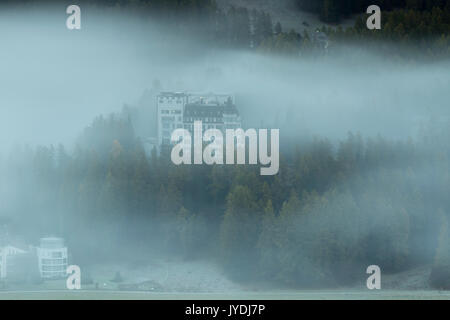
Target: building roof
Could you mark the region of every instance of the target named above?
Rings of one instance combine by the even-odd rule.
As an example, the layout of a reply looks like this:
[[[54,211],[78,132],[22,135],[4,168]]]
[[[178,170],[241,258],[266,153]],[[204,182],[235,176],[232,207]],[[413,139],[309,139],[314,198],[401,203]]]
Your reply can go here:
[[[182,92],[160,92],[158,95],[158,97],[184,97],[188,95]]]
[[[198,116],[203,117],[221,117],[225,114],[240,115],[235,105],[231,104],[225,104],[221,105],[217,104],[200,104],[196,103],[194,104],[188,104],[185,106],[184,117],[194,117]]]
[[[64,245],[64,240],[63,238],[55,237],[45,237],[40,239],[40,247],[43,248],[54,248],[63,247]]]
[[[26,253],[26,249],[20,248],[16,246],[6,245],[7,246],[0,247],[0,252],[7,252],[16,251],[18,253]]]

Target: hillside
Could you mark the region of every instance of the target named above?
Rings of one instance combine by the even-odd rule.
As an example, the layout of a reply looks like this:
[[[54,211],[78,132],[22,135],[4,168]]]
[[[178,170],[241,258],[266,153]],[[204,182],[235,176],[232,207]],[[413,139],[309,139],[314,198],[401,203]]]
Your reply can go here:
[[[296,4],[296,0],[216,0],[216,1],[220,8],[225,10],[231,6],[240,7],[245,7],[251,10],[254,9],[264,11],[271,14],[274,23],[279,22],[282,24],[284,30],[287,31],[293,29],[301,34],[305,29],[309,32],[314,31],[315,29],[327,24],[319,20],[319,17],[315,14],[306,12],[299,9]],[[347,19],[339,24],[345,27],[354,25],[354,19]]]

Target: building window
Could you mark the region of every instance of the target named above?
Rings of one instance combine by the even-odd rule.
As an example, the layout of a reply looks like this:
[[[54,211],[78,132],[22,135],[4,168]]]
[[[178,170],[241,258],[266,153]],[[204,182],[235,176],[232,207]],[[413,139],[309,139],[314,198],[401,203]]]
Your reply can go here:
[[[62,253],[60,252],[52,252],[52,258],[62,258]]]

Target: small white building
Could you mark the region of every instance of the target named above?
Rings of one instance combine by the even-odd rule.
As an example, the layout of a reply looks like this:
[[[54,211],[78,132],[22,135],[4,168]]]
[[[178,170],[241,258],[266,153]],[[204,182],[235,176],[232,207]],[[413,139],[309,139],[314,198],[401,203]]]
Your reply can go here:
[[[61,278],[66,277],[67,261],[68,256],[68,252],[67,247],[65,247],[64,241],[62,238],[52,237],[40,238],[40,245],[37,249],[38,263],[39,271],[42,278]]]
[[[26,251],[12,246],[6,246],[0,248],[0,279],[4,279],[7,277],[8,271],[9,260],[11,260],[15,255],[26,253]]]
[[[178,92],[161,92],[157,97],[157,117],[158,121],[157,125],[158,129],[158,145],[170,145],[170,141],[171,135],[174,130],[178,128],[183,128],[183,115],[184,107],[188,102],[188,95],[184,93]]]

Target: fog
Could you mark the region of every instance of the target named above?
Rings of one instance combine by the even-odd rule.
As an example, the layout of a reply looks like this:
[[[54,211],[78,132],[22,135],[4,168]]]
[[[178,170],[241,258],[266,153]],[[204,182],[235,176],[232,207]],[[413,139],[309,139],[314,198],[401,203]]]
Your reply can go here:
[[[312,133],[332,137],[342,137],[350,130],[372,135],[380,133],[390,137],[405,137],[414,134],[416,121],[429,116],[441,116],[447,111],[445,106],[449,99],[449,63],[429,64],[425,66],[397,65],[388,57],[382,57],[354,48],[341,49],[338,56],[327,59],[303,59],[287,60],[277,57],[266,57],[253,53],[214,49],[198,39],[177,38],[171,31],[170,26],[159,27],[150,21],[143,21],[129,14],[91,8],[82,11],[82,30],[69,31],[65,26],[65,10],[32,10],[19,8],[14,10],[1,10],[0,33],[2,41],[0,85],[3,91],[0,97],[1,145],[9,146],[13,143],[72,143],[79,132],[94,116],[120,110],[123,104],[135,104],[146,89],[150,89],[153,81],[158,78],[165,90],[234,92],[237,96],[239,108],[250,126],[264,122],[274,126],[284,124],[286,110],[294,110],[297,121]],[[272,123],[276,114],[279,124]]]
[[[445,123],[450,115],[450,61],[405,62],[357,47],[339,47],[325,55],[291,57],[217,47],[201,37],[180,35],[172,26],[144,18],[136,12],[82,6],[82,30],[68,30],[65,25],[67,16],[64,7],[31,9],[27,7],[5,8],[0,11],[0,131],[1,155],[7,159],[9,150],[19,146],[57,145],[61,142],[71,155],[83,130],[96,116],[120,112],[125,104],[147,110],[146,115],[156,114],[154,94],[156,81],[160,83],[160,91],[227,92],[236,94],[236,102],[245,128],[278,128],[284,150],[295,151],[292,141],[315,137],[328,139],[335,148],[348,137],[348,132],[360,133],[363,139],[380,136],[389,141],[406,141],[410,138],[420,139],[421,129],[434,123]],[[49,221],[61,214],[65,220],[70,213],[48,213],[48,207],[31,208],[21,202],[21,198],[31,199],[48,187],[47,181],[6,178],[1,189],[0,215],[12,217],[24,210],[34,210],[40,225],[34,239],[44,230],[50,234],[53,225],[59,234],[59,222],[52,225]],[[429,177],[447,165],[446,157],[432,164],[424,164],[421,144],[413,158],[419,162],[417,176],[407,181],[419,189],[444,190]],[[360,192],[379,204],[385,195],[379,190],[390,184],[375,177],[370,187]],[[93,239],[84,239],[82,224],[74,227],[77,234],[70,237],[72,246],[77,242],[88,247]],[[142,139],[157,133],[139,129],[153,118],[139,118],[139,124],[135,124],[135,134]],[[436,244],[436,238],[427,239],[429,228],[418,234],[426,251]],[[374,222],[373,229],[354,236],[358,243],[374,232],[383,234],[383,227]],[[141,220],[141,216],[131,219],[118,218],[125,230]],[[397,163],[390,173],[402,176],[408,164]],[[401,196],[388,208],[405,207],[410,199]],[[332,185],[337,188],[358,183],[350,179],[336,180]],[[210,203],[206,203],[203,208],[193,205],[198,210],[216,210]],[[424,250],[412,254],[417,261],[423,259]],[[335,226],[336,234],[346,233],[345,226]],[[332,193],[330,203],[345,201]],[[202,226],[207,229],[214,228],[216,222],[206,222]],[[443,208],[440,204],[425,203],[424,207]],[[329,208],[320,209],[313,206],[313,212],[328,212]],[[289,180],[285,170],[280,176],[281,181]],[[110,227],[106,224],[104,234],[112,234]],[[88,227],[101,233],[99,225]],[[379,172],[375,165],[366,172]],[[97,254],[93,251],[88,257],[93,260]],[[2,177],[15,177],[10,171]],[[235,287],[227,282],[224,286],[229,289]],[[82,205],[73,209],[82,210]]]

